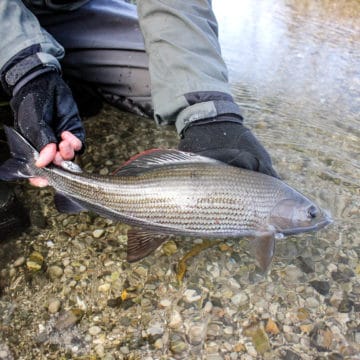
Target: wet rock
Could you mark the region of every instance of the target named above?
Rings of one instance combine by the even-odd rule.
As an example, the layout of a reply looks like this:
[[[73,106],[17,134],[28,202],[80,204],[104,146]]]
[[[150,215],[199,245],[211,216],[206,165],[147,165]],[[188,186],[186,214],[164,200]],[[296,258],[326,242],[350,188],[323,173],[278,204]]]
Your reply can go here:
[[[71,310],[63,312],[59,317],[55,325],[55,327],[58,331],[62,331],[63,330],[71,327],[80,321],[84,313],[82,310],[78,309],[71,309]]]
[[[48,310],[51,314],[55,314],[56,313],[60,310],[61,304],[60,300],[59,299],[53,298],[54,299],[50,299],[48,305]]]
[[[192,289],[186,289],[184,293],[184,298],[185,302],[190,303],[197,301],[201,299],[201,297],[197,291]]]
[[[103,229],[97,229],[95,230],[94,230],[92,234],[94,238],[98,239],[99,238],[105,233],[105,230]]]
[[[235,295],[231,298],[231,301],[234,305],[239,307],[244,305],[248,303],[248,297],[245,293],[241,292]]]
[[[301,356],[291,350],[287,349],[281,359],[284,360],[302,360]]]
[[[241,352],[245,352],[246,350],[246,348],[244,344],[242,343],[238,343],[234,346],[233,350],[235,350],[233,351],[238,353]]]
[[[164,329],[161,323],[155,323],[147,329],[148,336],[149,334],[153,339],[156,338],[156,339],[160,337],[164,333]]]
[[[172,240],[171,240],[167,242],[162,246],[162,251],[166,256],[170,256],[176,253],[177,249],[177,247],[176,243]]]
[[[167,299],[162,299],[159,304],[161,307],[166,308],[170,306],[171,306],[171,300]]]
[[[354,305],[353,301],[349,300],[351,299],[344,298],[340,303],[338,307],[338,311],[341,313],[350,313]]]
[[[102,330],[101,329],[99,326],[91,326],[88,331],[90,335],[95,336],[101,333]]]
[[[317,350],[322,352],[329,351],[333,341],[333,334],[331,330],[325,323],[321,322],[316,324],[310,334],[310,344],[317,349]]]
[[[266,333],[262,327],[258,324],[254,324],[244,330],[244,334],[251,337],[252,341],[252,343],[257,353],[262,354],[270,350],[270,344],[269,339]]]
[[[64,271],[63,270],[60,266],[54,265],[52,266],[50,266],[47,270],[47,272],[51,280],[54,280],[60,278],[63,274]]]
[[[266,325],[265,330],[268,334],[276,335],[279,334],[280,331],[275,321],[274,321],[270,318],[269,318]]]
[[[22,266],[25,262],[26,258],[25,260],[25,257],[22,256],[20,257],[14,261],[13,265],[14,267],[18,267]]]
[[[328,281],[326,281],[314,280],[310,282],[310,284],[316,291],[322,295],[326,296],[329,292],[330,288],[330,285]]]
[[[354,273],[351,269],[347,268],[343,269],[345,270],[338,270],[331,273],[331,275],[334,281],[342,283],[343,282],[350,282],[352,277],[354,277],[355,274]]]
[[[210,323],[207,330],[207,337],[210,339],[214,339],[221,335],[221,328],[219,324],[215,323]]]
[[[98,287],[98,291],[100,292],[104,292],[105,293],[109,291],[111,287],[111,284],[107,283],[105,283],[103,284]]]
[[[96,353],[99,358],[103,359],[105,355],[105,350],[104,345],[100,344],[96,344],[94,348]]]
[[[311,324],[303,324],[299,326],[300,330],[304,333],[306,334],[310,334],[313,329],[313,325]]]
[[[297,316],[300,321],[303,321],[308,319],[310,315],[309,311],[305,308],[299,308],[297,312]]]
[[[171,337],[170,342],[170,349],[172,353],[176,354],[180,354],[187,350],[188,346],[181,338],[179,335],[175,334]]]
[[[302,256],[298,256],[296,260],[296,264],[303,272],[307,274],[315,272],[313,262],[308,258],[303,258]]]
[[[127,346],[124,346],[120,347],[120,350],[122,354],[127,355],[130,353],[129,347]]]
[[[319,301],[314,297],[310,297],[306,299],[305,303],[306,307],[311,308],[317,308],[319,305]]]
[[[327,356],[327,360],[343,360],[344,358],[341,354],[337,353],[332,353]]]
[[[200,324],[202,325],[195,325],[191,326],[189,330],[187,335],[189,343],[194,346],[201,344],[203,342],[206,332],[205,324]]]
[[[121,297],[116,297],[118,298],[109,299],[107,302],[107,306],[114,308],[120,306],[123,301]]]
[[[14,358],[9,348],[6,344],[2,343],[1,339],[0,342],[0,359],[3,360],[13,360]]]
[[[26,262],[27,267],[29,271],[35,272],[40,271],[42,267],[44,262],[44,259],[42,254],[36,251],[32,252]]]
[[[170,317],[169,326],[171,328],[175,328],[179,327],[182,323],[182,318],[180,314],[177,310],[175,310],[171,313]]]

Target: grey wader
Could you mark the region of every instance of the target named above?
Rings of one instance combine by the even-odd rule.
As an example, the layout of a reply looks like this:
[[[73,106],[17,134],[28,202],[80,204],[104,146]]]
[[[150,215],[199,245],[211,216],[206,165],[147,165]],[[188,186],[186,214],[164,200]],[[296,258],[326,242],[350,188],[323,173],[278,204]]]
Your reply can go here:
[[[91,1],[73,11],[36,13],[41,25],[65,48],[65,56],[61,62],[63,72],[66,78],[77,81],[94,89],[106,100],[118,108],[144,116],[152,116],[152,110],[150,88],[150,81],[148,69],[148,58],[146,54],[142,35],[138,23],[136,7],[121,0],[109,0],[105,1]]]

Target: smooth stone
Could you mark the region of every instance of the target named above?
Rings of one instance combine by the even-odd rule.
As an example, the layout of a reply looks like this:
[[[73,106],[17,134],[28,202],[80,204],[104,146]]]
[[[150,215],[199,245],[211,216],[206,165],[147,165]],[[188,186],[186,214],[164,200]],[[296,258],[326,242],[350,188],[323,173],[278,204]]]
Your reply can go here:
[[[170,349],[173,353],[178,354],[184,352],[187,348],[188,347],[186,343],[182,341],[175,341],[170,344]]]
[[[322,351],[327,351],[329,350],[334,338],[333,334],[331,330],[324,322],[321,322],[316,324],[310,334],[310,344],[314,347],[319,351],[324,352]]]
[[[90,335],[95,336],[99,334],[100,332],[101,334],[102,329],[98,326],[91,326],[88,331]]]
[[[338,311],[341,313],[350,313],[354,305],[353,301],[352,301],[349,299],[343,299],[340,303],[338,307]]]
[[[343,269],[345,270],[340,270],[332,272],[331,275],[334,281],[341,282],[339,283],[345,282],[349,282],[354,275],[355,275],[353,271],[351,269],[347,268]]]
[[[111,286],[109,283],[104,283],[106,284],[103,284],[98,287],[98,291],[101,292],[108,292],[110,290]]]
[[[248,297],[244,292],[243,294],[242,292],[235,295],[231,298],[231,302],[236,306],[242,306],[248,303]]]
[[[64,272],[62,268],[60,266],[54,265],[52,266],[50,266],[47,271],[49,276],[51,280],[54,280],[61,277],[62,276]]]
[[[188,337],[190,344],[195,346],[201,344],[203,341],[205,336],[206,330],[204,326],[202,325],[195,325],[191,326],[188,333]]]
[[[171,305],[171,301],[168,299],[162,299],[159,304],[161,307],[165,308],[170,306]]]
[[[172,328],[176,328],[180,326],[182,322],[182,318],[180,314],[177,310],[174,310],[171,314],[169,323],[169,327]]]
[[[25,257],[22,256],[20,257],[14,261],[13,266],[16,267],[22,266],[25,262],[26,261]]]
[[[100,344],[97,344],[94,348],[97,355],[98,356],[101,358],[104,358],[105,354],[105,350],[104,345]]]
[[[184,293],[184,299],[187,303],[191,303],[197,301],[201,299],[201,297],[197,292],[196,290],[191,289],[187,289]]]
[[[282,360],[300,360],[302,359],[301,356],[291,350],[286,350],[285,354],[282,356]]]
[[[310,285],[319,293],[324,296],[328,294],[330,289],[330,285],[328,281],[327,281],[314,280],[310,282]]]
[[[51,314],[55,314],[56,313],[60,310],[61,304],[61,303],[59,299],[51,299],[48,304],[48,310]]]
[[[99,238],[104,234],[105,230],[103,229],[98,229],[94,230],[92,234],[94,238]]]
[[[155,324],[149,328],[148,327],[147,333],[153,337],[162,335],[164,332],[164,330],[160,323],[157,323]]]
[[[319,306],[319,302],[316,298],[312,297],[308,297],[310,298],[307,298],[305,302],[305,306],[311,308],[317,308]]]

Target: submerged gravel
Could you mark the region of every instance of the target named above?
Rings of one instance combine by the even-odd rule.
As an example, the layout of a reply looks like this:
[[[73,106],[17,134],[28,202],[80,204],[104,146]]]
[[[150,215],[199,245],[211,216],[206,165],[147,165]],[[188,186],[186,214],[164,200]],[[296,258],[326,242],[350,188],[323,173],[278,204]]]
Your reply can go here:
[[[225,242],[204,251],[188,262],[188,270],[181,285],[176,278],[177,262],[194,246],[194,241],[176,239],[138,263],[130,264],[126,262],[126,226],[89,213],[70,215],[58,213],[53,204],[53,191],[48,188],[39,190],[22,183],[17,189],[19,195],[31,210],[35,225],[19,237],[0,244],[0,360],[25,359],[226,359],[357,359],[360,352],[360,294],[359,229],[355,224],[330,227],[316,234],[306,234],[279,240],[275,258],[270,271],[265,275],[257,272],[247,239]],[[88,171],[109,173],[130,156],[145,149],[157,147],[175,147],[178,140],[172,127],[157,128],[151,122],[105,107],[101,114],[85,122],[88,138],[87,152],[82,159],[82,166]],[[281,162],[276,165],[284,172]]]

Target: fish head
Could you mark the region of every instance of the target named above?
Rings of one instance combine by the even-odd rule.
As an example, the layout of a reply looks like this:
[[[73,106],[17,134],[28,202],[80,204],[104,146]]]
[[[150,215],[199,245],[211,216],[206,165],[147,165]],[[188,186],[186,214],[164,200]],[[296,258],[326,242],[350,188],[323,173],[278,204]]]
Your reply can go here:
[[[271,211],[269,220],[271,225],[275,227],[276,231],[285,235],[289,235],[303,232],[319,230],[328,224],[332,222],[331,218],[327,212],[322,209],[310,200],[300,194],[296,194],[297,196],[280,200],[273,208]]]

